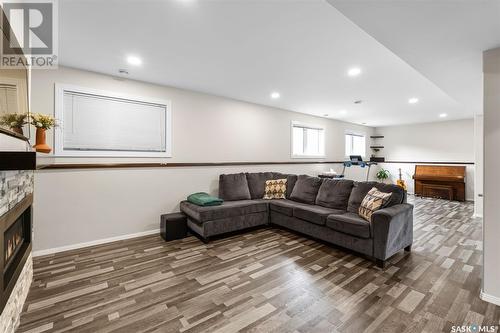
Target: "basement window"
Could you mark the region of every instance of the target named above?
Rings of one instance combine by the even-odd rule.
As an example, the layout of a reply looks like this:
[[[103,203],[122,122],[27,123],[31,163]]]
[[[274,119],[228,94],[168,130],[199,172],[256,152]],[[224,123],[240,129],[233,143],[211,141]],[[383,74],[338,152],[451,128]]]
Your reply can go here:
[[[345,154],[347,158],[351,155],[359,155],[363,157],[367,156],[366,155],[366,140],[365,136],[361,134],[347,133],[345,135]]]
[[[320,158],[325,157],[325,130],[323,127],[296,122],[292,122],[292,158]]]
[[[135,96],[126,96],[120,94],[57,84],[56,89],[56,96],[55,115],[60,125],[55,130],[55,155],[60,156],[66,156],[77,157],[81,156],[102,157],[171,157],[171,111],[170,102],[154,100]]]

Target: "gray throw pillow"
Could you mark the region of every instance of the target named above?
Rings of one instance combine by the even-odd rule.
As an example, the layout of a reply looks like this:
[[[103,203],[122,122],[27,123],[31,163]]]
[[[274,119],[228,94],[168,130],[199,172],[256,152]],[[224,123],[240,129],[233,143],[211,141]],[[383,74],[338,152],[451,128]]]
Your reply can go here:
[[[353,187],[354,181],[345,179],[324,179],[322,184],[318,192],[316,199],[316,205],[336,209],[347,210],[348,203],[351,192]]]
[[[315,204],[317,194],[322,182],[322,179],[317,177],[313,177],[305,175],[299,175],[291,194],[290,199],[294,201],[305,203],[313,205]]]
[[[291,174],[287,176],[287,185],[286,198],[289,199],[290,199],[295,185],[298,178],[298,176],[296,175]]]
[[[224,174],[220,175],[219,180],[219,197],[227,201],[243,200],[247,200],[251,199],[250,193],[246,176],[243,172],[238,174]]]

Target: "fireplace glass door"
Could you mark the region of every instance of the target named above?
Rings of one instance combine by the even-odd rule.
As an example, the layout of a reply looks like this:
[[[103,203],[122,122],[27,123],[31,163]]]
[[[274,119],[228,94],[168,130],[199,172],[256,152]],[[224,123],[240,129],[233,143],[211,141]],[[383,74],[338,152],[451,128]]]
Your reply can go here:
[[[19,250],[22,246],[24,242],[23,218],[22,216],[17,219],[15,223],[12,224],[4,234],[4,258],[5,268],[7,268]]]

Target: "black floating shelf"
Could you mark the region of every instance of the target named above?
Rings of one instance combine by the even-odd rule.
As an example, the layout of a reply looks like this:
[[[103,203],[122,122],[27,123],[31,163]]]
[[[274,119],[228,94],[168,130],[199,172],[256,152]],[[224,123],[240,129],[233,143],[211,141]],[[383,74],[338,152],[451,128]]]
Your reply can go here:
[[[382,135],[372,135],[374,136],[370,136],[370,138],[374,139],[383,138],[385,137]]]
[[[371,149],[382,149],[385,147],[383,146],[370,146]]]
[[[36,152],[26,152],[4,151],[0,153],[0,170],[4,171],[7,170],[36,170]]]

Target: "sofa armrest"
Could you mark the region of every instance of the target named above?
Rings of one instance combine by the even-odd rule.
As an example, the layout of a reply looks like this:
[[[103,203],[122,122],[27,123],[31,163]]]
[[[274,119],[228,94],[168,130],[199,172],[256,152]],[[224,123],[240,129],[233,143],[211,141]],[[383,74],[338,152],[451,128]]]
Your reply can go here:
[[[405,203],[378,210],[373,214],[371,223],[373,235],[374,257],[381,260],[386,260],[394,254],[404,248],[411,245],[413,241],[413,205]]]

